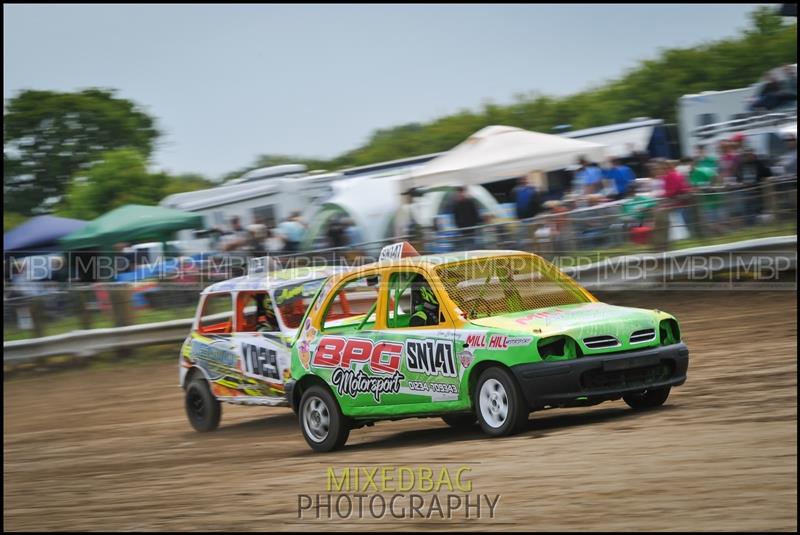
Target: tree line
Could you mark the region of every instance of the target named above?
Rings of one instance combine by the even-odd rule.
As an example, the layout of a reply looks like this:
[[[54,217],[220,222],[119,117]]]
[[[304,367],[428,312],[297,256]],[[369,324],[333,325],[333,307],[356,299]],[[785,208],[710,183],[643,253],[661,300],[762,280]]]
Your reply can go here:
[[[304,163],[311,169],[333,170],[448,150],[481,128],[495,123],[548,133],[557,125],[569,124],[576,129],[612,124],[643,115],[675,122],[679,97],[688,93],[744,87],[757,81],[769,69],[797,61],[797,26],[776,15],[773,6],[761,6],[751,13],[749,25],[736,37],[685,48],[663,49],[655,59],[645,60],[622,76],[570,96],[554,97],[535,92],[515,96],[512,103],[505,105],[487,103],[477,110],[465,110],[425,123],[411,123],[376,130],[365,144],[330,160],[289,155],[261,155],[250,165],[226,174],[223,179],[233,178],[255,168],[286,163]],[[161,134],[154,118],[130,100],[117,97],[114,91],[94,88],[72,93],[35,90],[23,90],[7,102],[4,112],[4,229],[38,213],[51,213],[89,219],[126,203],[156,204],[168,194],[205,188],[215,183],[199,174],[177,175],[150,171],[150,159]]]

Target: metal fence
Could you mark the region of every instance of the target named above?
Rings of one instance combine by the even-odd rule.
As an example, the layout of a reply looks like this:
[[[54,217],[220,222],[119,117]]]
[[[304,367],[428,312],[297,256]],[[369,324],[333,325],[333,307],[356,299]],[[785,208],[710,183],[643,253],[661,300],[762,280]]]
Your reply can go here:
[[[273,257],[278,267],[306,266],[335,263],[350,266],[374,261],[384,245],[407,238],[420,252],[433,253],[482,248],[528,250],[552,260],[577,255],[598,259],[615,254],[641,252],[660,252],[701,243],[712,237],[720,241],[796,233],[797,205],[797,177],[769,179],[759,186],[710,189],[689,194],[677,199],[659,199],[642,196],[611,202],[597,202],[591,198],[549,206],[545,212],[532,219],[496,222],[467,229],[421,229],[417,235],[394,237],[379,241]],[[4,294],[4,340],[38,337],[72,331],[124,326],[190,317],[197,302],[197,294],[208,284],[246,273],[248,256],[228,254],[224,256],[212,255],[177,267],[168,272],[150,271],[148,276],[128,282],[38,282],[6,284]]]

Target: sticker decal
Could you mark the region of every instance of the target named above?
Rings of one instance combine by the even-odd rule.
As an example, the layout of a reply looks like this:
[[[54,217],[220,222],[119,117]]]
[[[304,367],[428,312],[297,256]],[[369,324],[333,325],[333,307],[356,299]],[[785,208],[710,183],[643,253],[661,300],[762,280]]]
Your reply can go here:
[[[245,368],[245,373],[274,380],[280,380],[278,369],[277,352],[273,349],[242,342],[241,345],[242,354],[244,358]]]
[[[458,354],[459,359],[464,369],[468,368],[474,359],[474,356],[472,352],[468,350],[464,350]]]
[[[333,372],[331,378],[331,382],[336,388],[339,396],[347,395],[354,399],[360,394],[365,393],[371,393],[376,402],[380,402],[381,395],[385,393],[398,393],[400,390],[400,381],[406,377],[401,373],[396,370],[392,376],[372,376],[368,375],[362,370],[354,371],[354,370],[337,367]]]
[[[406,354],[406,364],[409,371],[423,373],[429,376],[433,376],[440,375],[446,377],[457,377],[454,359],[452,343],[439,340],[427,339],[429,340],[407,340],[405,344]]]

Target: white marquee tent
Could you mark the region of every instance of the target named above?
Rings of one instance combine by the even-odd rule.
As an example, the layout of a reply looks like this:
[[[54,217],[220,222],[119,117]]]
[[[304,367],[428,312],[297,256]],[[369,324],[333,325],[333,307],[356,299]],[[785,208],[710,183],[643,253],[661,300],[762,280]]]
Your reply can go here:
[[[407,179],[409,186],[418,187],[481,184],[525,175],[532,171],[553,171],[574,165],[581,155],[592,161],[601,162],[605,157],[605,145],[504,126],[489,126],[480,130],[449,151],[412,171]]]

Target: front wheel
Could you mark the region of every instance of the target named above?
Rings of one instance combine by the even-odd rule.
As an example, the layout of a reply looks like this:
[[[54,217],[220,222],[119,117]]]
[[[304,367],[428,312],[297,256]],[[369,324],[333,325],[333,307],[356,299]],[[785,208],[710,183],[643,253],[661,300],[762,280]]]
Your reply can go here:
[[[473,394],[477,417],[483,431],[491,436],[507,436],[522,430],[527,423],[529,412],[524,398],[516,382],[510,373],[501,367],[492,367],[485,370],[480,376]]]
[[[313,450],[319,452],[328,452],[341,448],[346,442],[349,435],[350,428],[337,402],[329,390],[320,386],[312,386],[303,393],[298,411],[301,430],[306,441]]]
[[[623,396],[623,400],[633,409],[645,409],[654,408],[662,405],[667,399],[671,390],[670,386],[662,388],[647,390],[641,393],[629,394]]]
[[[214,396],[211,391],[207,381],[202,377],[197,377],[191,381],[186,389],[185,396],[185,405],[187,416],[193,428],[200,432],[209,432],[218,428],[222,411],[221,404]]]

